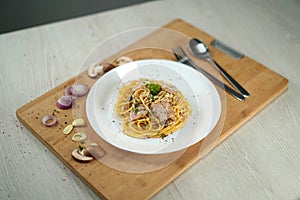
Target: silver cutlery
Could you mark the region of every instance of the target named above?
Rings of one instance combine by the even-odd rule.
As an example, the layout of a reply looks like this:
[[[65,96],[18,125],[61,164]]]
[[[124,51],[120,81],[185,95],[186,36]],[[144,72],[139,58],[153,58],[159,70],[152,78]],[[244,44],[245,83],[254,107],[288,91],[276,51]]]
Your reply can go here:
[[[249,97],[250,95],[237,81],[220,66],[211,56],[209,52],[209,50],[205,43],[200,40],[196,38],[194,38],[189,41],[189,46],[191,51],[195,56],[199,58],[207,61],[211,63],[214,67],[218,69],[223,76],[230,82],[233,87],[237,90],[245,97]]]
[[[221,81],[211,74],[205,70],[196,65],[184,51],[180,46],[175,49],[173,49],[173,53],[176,58],[178,62],[185,64],[192,67],[194,69],[198,71],[204,75],[208,78],[218,86],[226,91],[234,97],[240,101],[242,101],[246,98],[245,97],[231,88]]]

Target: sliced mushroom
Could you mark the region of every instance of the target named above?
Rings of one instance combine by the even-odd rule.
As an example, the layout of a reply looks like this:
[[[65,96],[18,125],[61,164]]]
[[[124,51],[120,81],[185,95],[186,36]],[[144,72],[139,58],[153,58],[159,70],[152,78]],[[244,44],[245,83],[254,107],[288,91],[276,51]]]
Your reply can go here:
[[[97,63],[95,63],[91,65],[88,67],[88,75],[93,78],[94,78],[98,75],[103,75],[104,73],[104,68],[101,64]]]
[[[109,63],[105,63],[103,64],[104,70],[104,72],[107,72],[116,67],[116,65],[114,64]]]
[[[102,75],[104,72],[104,66],[100,65],[97,65],[94,69],[95,73],[97,73],[97,75]]]
[[[102,157],[103,155],[104,157],[105,152],[99,145],[95,143],[92,143],[88,145],[86,149],[88,154],[89,155],[93,156],[96,159],[98,159]]]
[[[129,57],[125,56],[123,56],[117,59],[118,65],[120,65],[128,63],[133,61],[133,59]]]
[[[94,159],[93,157],[87,155],[86,151],[84,148],[81,152],[79,149],[74,149],[72,152],[72,157],[77,160],[83,162],[88,162]]]

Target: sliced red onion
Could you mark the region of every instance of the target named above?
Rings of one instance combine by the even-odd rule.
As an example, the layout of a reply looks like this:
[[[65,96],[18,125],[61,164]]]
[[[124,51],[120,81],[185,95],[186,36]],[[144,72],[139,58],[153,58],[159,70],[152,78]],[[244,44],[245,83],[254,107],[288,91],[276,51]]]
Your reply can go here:
[[[78,95],[75,93],[74,94],[73,87],[74,86],[67,86],[65,89],[65,96],[69,96],[73,98],[71,99],[76,99]]]
[[[71,108],[73,104],[73,100],[72,97],[68,96],[63,96],[59,98],[57,102],[57,106],[62,109],[67,109]]]
[[[54,123],[55,125],[57,121],[56,118],[52,115],[47,115],[42,118],[42,122],[45,126],[50,127],[54,125]]]
[[[74,84],[73,87],[73,93],[77,95],[79,97],[86,95],[88,92],[88,87],[84,84],[77,83],[79,84]]]

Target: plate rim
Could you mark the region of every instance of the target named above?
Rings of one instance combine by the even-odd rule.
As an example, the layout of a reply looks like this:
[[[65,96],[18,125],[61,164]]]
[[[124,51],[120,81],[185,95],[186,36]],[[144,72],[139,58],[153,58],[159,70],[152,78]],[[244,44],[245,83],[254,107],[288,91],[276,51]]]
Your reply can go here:
[[[126,67],[128,68],[128,65],[132,65],[141,63],[148,64],[156,64],[158,63],[163,64],[170,63],[174,64],[178,64],[185,68],[186,69],[190,70],[194,70],[190,67],[182,63],[176,62],[172,60],[158,59],[145,59],[143,60],[138,60],[125,64],[122,65],[113,69],[106,73],[95,82],[90,89],[89,93],[86,100],[86,114],[88,121],[89,121],[92,128],[98,136],[111,145],[117,148],[127,151],[140,154],[161,154],[174,152],[189,148],[191,146],[199,142],[209,135],[215,127],[220,119],[221,114],[222,110],[221,101],[220,95],[214,84],[205,76],[201,73],[200,73],[195,70],[195,72],[201,74],[205,81],[211,85],[214,91],[214,94],[217,98],[218,106],[216,107],[219,107],[216,119],[207,134],[205,135],[200,139],[196,141],[191,141],[191,143],[187,146],[180,148],[175,149],[177,150],[158,152],[147,152],[130,149],[122,147],[122,145],[119,145],[112,143],[105,138],[107,137],[103,137],[98,133],[97,129],[94,124],[89,120],[91,120],[89,116],[88,112],[90,109],[88,108],[89,104],[89,98],[91,98],[91,94],[93,96],[96,91],[95,88],[97,84],[99,84],[103,78],[117,71],[119,71]],[[94,113],[93,111],[93,117],[96,118]],[[137,67],[133,67],[134,70]],[[126,133],[121,132],[124,134]]]

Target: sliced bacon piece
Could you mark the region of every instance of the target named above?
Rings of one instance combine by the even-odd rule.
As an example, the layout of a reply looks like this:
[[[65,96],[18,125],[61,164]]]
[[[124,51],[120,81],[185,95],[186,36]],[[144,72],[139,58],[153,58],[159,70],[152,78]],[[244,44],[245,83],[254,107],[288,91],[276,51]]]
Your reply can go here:
[[[170,103],[166,101],[163,101],[162,104],[166,111],[167,117],[166,115],[167,119],[171,119],[173,120],[175,119],[175,115],[172,107]]]
[[[161,124],[163,124],[169,119],[174,120],[175,116],[172,107],[169,102],[165,101],[159,103],[155,103],[151,104],[150,109],[151,107],[151,111],[156,118],[158,119]]]
[[[130,120],[133,121],[140,119],[146,116],[148,112],[145,108],[146,107],[140,106],[137,107],[130,112]]]
[[[150,106],[152,114],[159,120],[159,123],[164,124],[167,119],[167,113],[164,107],[161,103],[152,103],[154,104],[150,104],[152,105]]]

